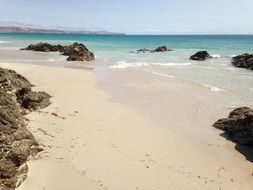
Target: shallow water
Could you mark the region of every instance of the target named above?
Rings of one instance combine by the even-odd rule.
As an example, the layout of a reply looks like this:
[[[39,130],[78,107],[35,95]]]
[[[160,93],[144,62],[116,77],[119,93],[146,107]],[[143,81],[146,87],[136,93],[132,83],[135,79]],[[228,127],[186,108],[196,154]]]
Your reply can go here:
[[[180,94],[177,96],[182,98],[177,101],[189,101],[182,96],[193,97],[190,100],[198,104],[193,106],[193,110],[201,109],[203,113],[198,119],[210,117],[209,122],[235,107],[240,106],[253,106],[253,72],[248,70],[235,68],[231,64],[231,58],[235,55],[248,52],[249,53],[253,52],[253,36],[240,35],[232,36],[231,35],[209,36],[194,35],[186,36],[179,35],[169,36],[107,36],[83,35],[42,34],[0,34],[0,62],[4,61],[65,67],[85,68],[92,66],[97,74],[101,85],[113,95],[114,101],[118,101],[136,106],[140,108],[150,115],[165,121],[169,120],[166,114],[170,108],[170,101],[167,97],[176,92]],[[85,44],[96,56],[96,61],[89,63],[69,63],[65,61],[66,57],[61,56],[57,53],[44,53],[38,52],[20,51],[19,48],[24,47],[32,43],[37,43],[42,41],[57,44],[69,44],[77,41]],[[207,50],[214,58],[204,62],[198,62],[189,60],[189,56],[200,50]],[[163,53],[153,53],[141,54],[135,53],[136,50],[142,48],[154,49],[164,44],[175,51]]]

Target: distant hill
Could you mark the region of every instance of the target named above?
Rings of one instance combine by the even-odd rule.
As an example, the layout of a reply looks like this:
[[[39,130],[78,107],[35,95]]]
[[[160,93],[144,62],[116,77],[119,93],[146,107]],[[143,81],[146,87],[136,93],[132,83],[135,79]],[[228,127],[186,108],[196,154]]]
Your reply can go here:
[[[57,29],[39,26],[34,25],[30,25],[14,22],[0,22],[0,32],[5,33],[39,33],[58,34],[81,34],[92,35],[92,34],[99,35],[126,35],[123,33],[118,33],[103,31],[90,31],[86,30],[70,29],[66,28],[62,29]]]

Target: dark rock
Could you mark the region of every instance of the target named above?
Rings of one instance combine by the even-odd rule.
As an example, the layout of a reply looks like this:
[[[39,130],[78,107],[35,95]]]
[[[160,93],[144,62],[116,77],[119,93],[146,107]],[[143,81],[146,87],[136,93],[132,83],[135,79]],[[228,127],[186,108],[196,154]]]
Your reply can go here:
[[[248,69],[253,70],[253,54],[241,54],[243,55],[239,55],[235,57],[233,57],[232,61],[232,65],[239,68],[244,68]]]
[[[252,109],[245,107],[241,107],[234,110],[230,113],[228,118],[224,118],[217,121],[213,126],[224,131],[231,139],[233,141],[242,145],[249,145],[253,144],[253,109]]]
[[[29,50],[47,52],[55,52],[57,51],[62,53],[62,55],[68,56],[67,61],[90,61],[95,60],[95,58],[94,54],[87,49],[83,44],[79,43],[75,43],[71,45],[67,46],[57,45],[51,45],[47,43],[40,43],[36,45],[30,45],[26,48],[20,49],[23,50]]]
[[[0,178],[3,179],[10,178],[14,177],[17,173],[17,171],[16,167],[14,163],[8,160],[4,159],[2,160],[0,160]]]
[[[25,48],[20,49],[23,50],[31,50],[35,51],[48,52],[55,52],[62,48],[62,46],[58,45],[54,46],[56,45],[51,45],[47,43],[40,43],[38,44],[32,45],[34,44],[32,44]]]
[[[206,51],[200,51],[190,57],[191,60],[203,61],[209,58],[211,58],[210,54]]]
[[[156,52],[161,52],[172,51],[174,51],[170,49],[165,46],[162,46],[157,48],[153,51]]]
[[[141,49],[137,50],[137,53],[151,53],[153,51],[145,48],[143,49]]]
[[[25,148],[25,149],[21,147],[13,147],[9,153],[7,157],[10,160],[18,167],[25,163],[27,160],[29,156],[29,152],[28,149]]]
[[[19,89],[25,87],[31,87],[32,85],[26,78],[12,70],[11,70],[0,68],[0,87],[6,91],[13,91],[17,89]]]
[[[64,48],[63,55],[70,56],[67,59],[67,61],[90,61],[95,60],[95,58],[94,54],[87,49],[83,44],[79,43],[75,43],[69,46],[65,46]]]
[[[28,80],[21,75],[11,70],[0,68],[0,151],[0,189],[13,190],[25,179],[28,171],[28,168],[26,164],[27,159],[30,155],[34,155],[39,151],[38,144],[34,137],[26,128],[24,115],[22,115],[22,109],[36,110],[36,109],[45,107],[50,104],[49,100],[50,96],[46,93],[42,92],[33,92],[31,89],[32,85]],[[20,105],[25,105],[23,107]]]
[[[50,101],[51,96],[48,94],[44,92],[33,92],[30,87],[26,87],[21,89],[16,92],[17,100],[23,108],[30,110],[36,110],[42,108],[42,109],[50,105],[51,102]]]
[[[144,48],[145,49],[140,49],[135,52],[139,53],[154,53],[163,52],[172,51],[174,50],[167,48],[169,47],[163,46],[161,46],[155,49],[156,50],[151,50]]]

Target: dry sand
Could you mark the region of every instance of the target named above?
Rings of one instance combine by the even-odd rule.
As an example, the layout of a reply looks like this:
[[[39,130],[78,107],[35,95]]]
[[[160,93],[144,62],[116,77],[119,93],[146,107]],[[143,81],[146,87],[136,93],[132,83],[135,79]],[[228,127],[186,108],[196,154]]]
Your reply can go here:
[[[36,90],[43,90],[52,95],[52,105],[40,112],[33,113],[28,116],[30,120],[29,128],[46,150],[38,156],[39,160],[30,160],[29,165],[30,169],[28,178],[17,190],[82,190],[86,189],[91,190],[100,189],[107,190],[152,190],[156,189],[167,190],[206,190],[252,190],[253,184],[253,179],[252,175],[253,167],[241,154],[234,150],[234,144],[217,135],[210,139],[209,133],[202,134],[202,139],[209,139],[208,144],[196,138],[176,130],[168,127],[163,127],[146,117],[136,110],[121,104],[108,102],[109,95],[98,88],[96,77],[92,71],[64,68],[57,68],[20,64],[1,63],[1,66],[13,69],[25,76],[36,85]],[[191,127],[191,123],[187,123],[188,127]],[[169,99],[173,100],[173,96]]]

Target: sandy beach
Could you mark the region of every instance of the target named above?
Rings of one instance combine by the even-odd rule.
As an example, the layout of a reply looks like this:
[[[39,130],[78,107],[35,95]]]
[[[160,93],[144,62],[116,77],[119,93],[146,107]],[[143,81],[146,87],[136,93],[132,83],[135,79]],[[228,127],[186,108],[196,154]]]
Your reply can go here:
[[[182,129],[176,130],[176,126],[171,127],[164,127],[158,122],[147,117],[138,110],[119,103],[108,101],[110,95],[98,88],[96,75],[91,70],[51,67],[13,63],[1,63],[2,67],[15,70],[30,80],[36,86],[34,90],[42,90],[53,96],[52,103],[48,108],[28,115],[29,121],[29,129],[45,150],[35,158],[30,160],[28,178],[18,189],[23,190],[43,190],[94,189],[127,190],[131,189],[140,190],[166,189],[175,190],[183,189],[192,190],[198,189],[223,190],[235,190],[240,189],[251,190],[253,185],[252,175],[253,165],[241,154],[234,149],[234,144],[219,136],[221,132],[212,128],[200,133],[202,137],[198,139],[190,133],[182,133]],[[187,118],[187,126],[192,127],[191,118]],[[171,93],[171,105],[176,97]],[[179,104],[177,109],[182,109],[184,105]],[[171,117],[172,123],[176,118]],[[193,126],[193,131],[197,128]]]

